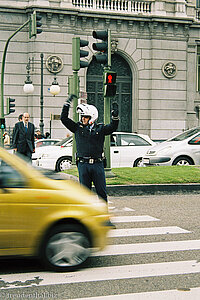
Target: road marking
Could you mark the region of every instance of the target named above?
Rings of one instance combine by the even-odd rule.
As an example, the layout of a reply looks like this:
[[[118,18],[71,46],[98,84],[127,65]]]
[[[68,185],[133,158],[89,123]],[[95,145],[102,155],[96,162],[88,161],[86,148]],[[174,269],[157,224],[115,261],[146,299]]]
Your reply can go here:
[[[84,282],[90,282],[110,280],[128,279],[149,277],[156,276],[166,276],[170,275],[200,273],[200,263],[198,263],[194,260],[189,261],[185,261],[167,262],[150,264],[130,265],[118,266],[106,267],[102,267],[87,269],[83,269],[80,271],[68,273],[39,272],[2,275],[0,276],[1,290],[11,288],[18,288],[32,286],[40,286],[51,285],[64,284]]]
[[[96,297],[82,298],[77,298],[73,300],[113,300],[117,299],[124,300],[167,300],[199,300],[200,296],[200,288],[193,288],[185,291],[183,290],[173,290],[157,291],[153,292],[135,293],[129,294],[113,295]]]
[[[146,215],[142,216],[121,216],[111,217],[111,221],[114,223],[133,222],[142,222],[155,221],[159,221],[161,220],[156,218]]]
[[[124,211],[128,211],[126,212],[131,211],[135,211],[135,210],[128,207],[124,207],[123,210]]]
[[[98,256],[96,257],[102,256],[119,255],[123,255],[147,253],[154,253],[163,252],[178,251],[199,250],[200,250],[200,240],[187,240],[183,241],[178,241],[160,242],[148,243],[126,244],[114,245],[110,245],[105,248],[105,250],[97,252],[92,254],[92,256]]]
[[[158,227],[142,228],[138,228],[120,229],[116,229],[109,232],[108,236],[111,237],[119,237],[136,236],[153,235],[172,234],[178,234],[191,233],[191,232],[181,228],[174,226],[168,227]],[[113,221],[112,219],[113,223],[116,223]]]
[[[114,213],[123,211],[128,212],[132,212],[136,210],[126,207],[125,207],[121,209],[119,209],[114,206],[108,206],[109,211],[110,210],[113,210]]]

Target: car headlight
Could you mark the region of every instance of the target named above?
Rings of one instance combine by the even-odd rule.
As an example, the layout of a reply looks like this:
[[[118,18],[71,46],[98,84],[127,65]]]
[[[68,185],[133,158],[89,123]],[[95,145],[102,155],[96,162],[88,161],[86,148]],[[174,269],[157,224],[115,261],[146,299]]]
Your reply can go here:
[[[157,155],[162,155],[167,153],[170,152],[170,151],[172,147],[170,146],[168,146],[162,149],[157,151]]]

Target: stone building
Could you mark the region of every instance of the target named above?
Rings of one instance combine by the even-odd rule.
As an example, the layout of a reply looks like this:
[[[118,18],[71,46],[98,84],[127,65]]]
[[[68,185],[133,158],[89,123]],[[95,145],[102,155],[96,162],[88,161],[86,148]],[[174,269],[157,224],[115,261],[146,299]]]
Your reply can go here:
[[[39,128],[40,118],[41,74],[41,66],[43,66],[44,79],[43,83],[44,103],[44,132],[51,130],[53,137],[65,137],[67,132],[59,120],[51,120],[53,115],[59,115],[63,104],[68,94],[68,78],[72,73],[72,37],[78,36],[89,41],[89,54],[87,58],[90,66],[79,71],[80,83],[80,90],[88,94],[88,103],[95,104],[100,112],[100,121],[103,120],[102,75],[103,68],[92,59],[94,52],[91,44],[96,41],[92,36],[92,31],[110,29],[112,37],[112,69],[117,72],[117,94],[115,100],[119,102],[120,112],[120,131],[137,132],[147,134],[153,139],[166,139],[181,131],[198,125],[198,120],[194,109],[200,107],[200,81],[199,77],[200,69],[200,40],[199,3],[192,0],[72,0],[0,0],[0,62],[1,62],[6,41],[19,27],[27,21],[34,9],[42,16],[43,32],[36,37],[29,39],[29,30],[27,25],[10,40],[6,59],[4,81],[4,107],[8,96],[16,99],[16,112],[5,117],[7,129],[13,127],[19,114],[26,111],[30,113],[32,122]],[[55,75],[61,89],[60,94],[54,97],[49,93],[49,89],[54,79],[54,74],[48,71],[47,64],[49,56],[58,56],[64,67]],[[26,79],[26,66],[30,58],[30,76],[35,88],[33,94],[28,95],[23,92],[23,86]],[[42,65],[40,54],[44,53],[44,61]]]

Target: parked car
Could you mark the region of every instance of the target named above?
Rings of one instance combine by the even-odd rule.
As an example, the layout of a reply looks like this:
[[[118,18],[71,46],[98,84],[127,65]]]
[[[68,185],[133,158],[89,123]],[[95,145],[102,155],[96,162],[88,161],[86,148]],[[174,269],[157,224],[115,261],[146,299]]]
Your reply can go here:
[[[39,139],[35,141],[35,145],[36,149],[38,147],[48,146],[53,145],[62,140],[60,139]]]
[[[15,155],[9,153],[6,149],[0,148],[0,210],[1,214],[0,223],[0,257],[24,256],[39,257],[47,268],[56,271],[67,271],[75,269],[79,267],[87,260],[92,250],[103,249],[106,244],[106,239],[107,233],[112,226],[109,217],[106,202],[93,193],[76,182],[72,180],[53,180],[46,177]]]
[[[200,165],[200,127],[196,127],[188,130],[177,135],[171,138],[166,141],[159,144],[148,150],[144,156],[142,161],[144,166],[156,166],[184,165]]]
[[[111,145],[110,149],[111,157],[111,167],[136,167],[141,166],[142,157],[143,157],[147,150],[151,148],[155,144],[147,135],[132,133],[120,132],[116,132],[111,135]],[[33,164],[34,164],[40,167],[54,170],[58,171],[62,171],[71,167],[72,155],[72,137],[69,137],[60,142],[53,146],[46,147],[36,150],[36,152],[33,156]]]

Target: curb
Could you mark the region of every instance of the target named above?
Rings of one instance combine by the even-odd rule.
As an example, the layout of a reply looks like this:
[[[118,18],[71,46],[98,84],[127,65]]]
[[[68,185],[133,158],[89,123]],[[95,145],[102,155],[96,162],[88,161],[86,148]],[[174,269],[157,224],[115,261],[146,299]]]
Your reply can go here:
[[[198,182],[197,184],[193,183],[189,184],[156,184],[158,185],[153,184],[149,184],[143,185],[144,184],[129,185],[107,185],[107,192],[109,196],[132,196],[137,195],[135,196],[144,195],[156,195],[177,194],[199,194],[200,192],[200,185]]]

